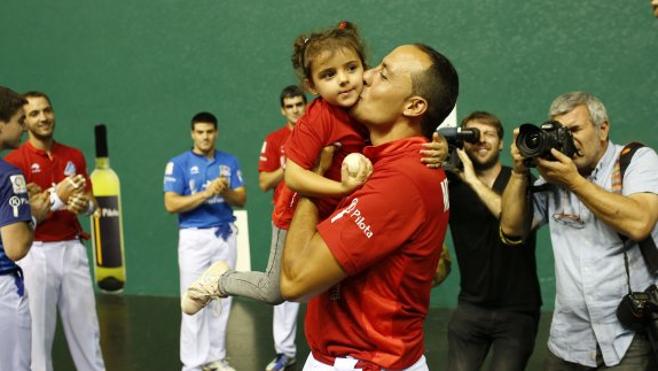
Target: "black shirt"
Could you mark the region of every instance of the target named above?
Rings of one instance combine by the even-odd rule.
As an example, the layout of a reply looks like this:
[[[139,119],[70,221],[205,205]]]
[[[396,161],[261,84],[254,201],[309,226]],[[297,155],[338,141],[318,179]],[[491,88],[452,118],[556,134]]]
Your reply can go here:
[[[518,311],[538,311],[541,304],[540,290],[536,271],[535,248],[535,232],[531,234],[523,245],[513,246],[504,245],[499,236],[499,221],[490,211],[468,184],[462,182],[457,176],[451,175],[449,179],[450,215],[450,228],[461,275],[461,290],[459,296],[459,301],[489,308],[506,309]],[[511,175],[511,168],[504,166],[494,182],[493,190],[501,195]]]

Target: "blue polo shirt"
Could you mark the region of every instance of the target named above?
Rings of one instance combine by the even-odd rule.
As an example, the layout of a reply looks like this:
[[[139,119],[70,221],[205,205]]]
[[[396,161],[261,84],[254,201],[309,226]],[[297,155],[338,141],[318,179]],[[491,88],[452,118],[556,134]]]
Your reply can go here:
[[[27,222],[31,221],[31,210],[24,176],[19,169],[0,159],[0,227],[20,222]],[[0,274],[4,274],[17,270],[17,265],[6,256],[4,245],[0,236]]]
[[[190,150],[171,159],[166,166],[164,178],[164,192],[174,192],[183,196],[191,195],[204,190],[209,182],[220,176],[227,178],[230,189],[236,189],[244,185],[238,161],[233,155],[220,151],[215,151],[213,159],[205,156],[196,154]],[[232,208],[221,196],[214,196],[196,208],[186,212],[179,213],[179,228],[206,228],[222,226],[235,221]]]

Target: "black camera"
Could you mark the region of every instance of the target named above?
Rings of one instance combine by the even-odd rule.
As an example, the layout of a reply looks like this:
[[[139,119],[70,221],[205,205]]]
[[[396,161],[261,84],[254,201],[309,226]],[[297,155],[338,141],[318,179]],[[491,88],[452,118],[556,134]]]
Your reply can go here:
[[[625,328],[638,332],[646,332],[655,354],[658,354],[658,287],[652,284],[643,292],[632,292],[624,296],[617,309],[616,314],[620,322]]]
[[[570,130],[557,121],[547,121],[538,126],[527,123],[520,126],[519,133],[516,139],[516,145],[520,153],[526,160],[526,166],[534,166],[533,159],[539,157],[551,160],[555,159],[549,152],[553,147],[569,157],[573,157],[577,150]]]
[[[448,171],[459,171],[463,170],[463,165],[456,151],[457,148],[463,148],[464,142],[473,143],[477,143],[480,139],[480,133],[479,129],[475,128],[450,127],[437,129],[438,133],[445,138],[448,144],[448,155],[443,164],[443,168]]]

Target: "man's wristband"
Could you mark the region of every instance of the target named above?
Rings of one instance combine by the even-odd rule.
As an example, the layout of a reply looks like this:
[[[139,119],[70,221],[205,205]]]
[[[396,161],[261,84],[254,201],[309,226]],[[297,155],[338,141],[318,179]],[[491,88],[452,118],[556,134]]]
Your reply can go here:
[[[517,245],[521,245],[524,241],[523,237],[519,236],[511,236],[504,233],[502,229],[502,226],[499,226],[499,235],[502,242],[508,245],[512,245],[513,246]]]
[[[33,231],[34,229],[35,231],[38,224],[37,218],[35,216],[31,216],[31,223],[30,223],[32,227]]]
[[[96,209],[95,203],[91,201],[93,200],[88,200],[88,207],[85,213],[87,215],[92,215]]]
[[[66,205],[57,194],[55,189],[56,188],[52,187],[48,189],[49,193],[50,208],[53,212],[54,211],[60,210],[66,208]]]

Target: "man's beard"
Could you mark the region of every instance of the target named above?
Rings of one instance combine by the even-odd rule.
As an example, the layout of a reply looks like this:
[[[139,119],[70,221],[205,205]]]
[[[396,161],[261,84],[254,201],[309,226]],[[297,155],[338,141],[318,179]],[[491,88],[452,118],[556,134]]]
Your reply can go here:
[[[52,131],[48,134],[41,134],[31,131],[30,130],[30,135],[41,141],[49,141],[53,136],[53,131]]]
[[[499,159],[499,152],[495,152],[492,156],[484,161],[485,162],[480,162],[479,159],[473,157],[469,155],[473,164],[474,170],[477,171],[484,171],[489,169],[493,167],[498,163]]]

